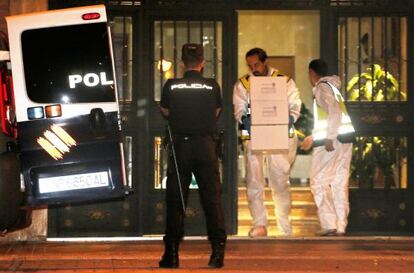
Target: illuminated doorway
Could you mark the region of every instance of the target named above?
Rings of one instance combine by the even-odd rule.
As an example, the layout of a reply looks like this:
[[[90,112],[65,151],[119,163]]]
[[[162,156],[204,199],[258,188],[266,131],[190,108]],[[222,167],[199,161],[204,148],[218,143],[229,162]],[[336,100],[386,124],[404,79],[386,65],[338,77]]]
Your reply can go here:
[[[312,109],[312,91],[309,83],[307,66],[310,60],[320,57],[320,16],[318,11],[278,11],[238,11],[238,77],[242,76],[249,72],[245,60],[245,53],[250,49],[256,47],[263,48],[269,57],[268,64],[277,69],[282,73],[293,78],[300,91],[303,104],[307,109]],[[293,229],[293,236],[305,236],[314,235],[319,228],[319,224],[316,213],[316,209],[308,182],[308,170],[310,162],[310,154],[299,154],[299,151],[291,173],[291,185],[292,207],[290,216]],[[247,202],[245,176],[245,165],[243,151],[239,147],[238,160],[238,236],[246,236],[251,227],[252,221]],[[277,233],[275,213],[270,188],[267,187],[265,193],[265,204],[268,214],[268,235],[273,236],[281,235]]]

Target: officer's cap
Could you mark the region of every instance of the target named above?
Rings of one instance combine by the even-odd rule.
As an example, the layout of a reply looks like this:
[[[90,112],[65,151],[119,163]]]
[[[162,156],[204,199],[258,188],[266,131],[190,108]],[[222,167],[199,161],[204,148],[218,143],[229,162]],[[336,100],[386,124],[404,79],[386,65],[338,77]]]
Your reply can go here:
[[[188,44],[184,44],[182,48],[182,59],[183,61],[192,60],[199,60],[197,61],[203,60],[203,49],[202,45],[193,43],[186,43]]]

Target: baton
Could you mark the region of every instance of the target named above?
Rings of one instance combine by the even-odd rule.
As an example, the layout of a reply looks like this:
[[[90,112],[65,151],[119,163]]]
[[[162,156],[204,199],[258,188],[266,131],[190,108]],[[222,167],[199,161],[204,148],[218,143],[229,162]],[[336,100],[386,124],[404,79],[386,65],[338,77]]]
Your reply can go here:
[[[176,173],[178,180],[178,185],[180,197],[181,202],[184,215],[185,215],[186,210],[186,206],[185,206],[183,194],[182,187],[178,165],[177,161],[176,156],[171,130],[169,125],[167,125],[169,137],[171,145],[171,149],[175,167]]]

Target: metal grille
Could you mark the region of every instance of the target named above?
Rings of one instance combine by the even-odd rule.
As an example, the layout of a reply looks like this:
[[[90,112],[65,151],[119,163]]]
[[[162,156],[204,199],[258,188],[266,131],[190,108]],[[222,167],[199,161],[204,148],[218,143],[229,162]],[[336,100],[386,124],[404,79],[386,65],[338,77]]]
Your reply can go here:
[[[320,5],[322,3],[326,3],[326,0],[297,0],[293,1],[279,0],[210,0],[206,1],[192,0],[165,0],[153,1],[147,0],[144,5],[148,5],[164,7],[183,6],[192,6],[209,5],[213,8],[215,7],[210,5],[229,6],[233,5],[236,6],[242,6],[247,5],[262,6],[267,5],[273,6],[290,7],[294,6],[301,7],[305,6],[307,7]]]
[[[131,0],[133,1],[120,0],[114,1],[116,0],[112,0],[108,1],[103,1],[106,2],[108,4],[112,5],[116,5],[133,6],[140,6],[142,3],[142,1],[137,1]]]
[[[118,16],[111,19],[109,23],[111,30],[115,65],[117,76],[116,81],[117,79],[118,98],[121,106],[121,110],[123,110],[122,107],[130,103],[132,99],[132,70],[133,60],[132,56],[133,48],[133,37],[132,18],[125,16]]]
[[[196,0],[115,0],[79,0],[75,1],[71,0],[49,0],[49,8],[53,9],[77,6],[99,4],[105,4],[109,6],[143,6],[155,8],[201,7],[207,7],[211,8],[224,7],[249,8],[251,7],[260,8],[270,7],[275,8],[314,8],[327,6],[338,7],[360,7],[364,6],[369,7],[388,7],[397,8],[412,7],[414,4],[414,0],[288,0],[290,1],[282,0],[206,0],[202,1]]]
[[[89,5],[104,4],[110,6],[140,6],[142,3],[142,1],[136,1],[132,0],[128,1],[124,0],[79,0],[75,1],[71,0],[49,0],[49,9],[55,9],[72,7]]]
[[[339,62],[339,73],[343,80],[345,97],[348,102],[396,102],[407,101],[407,25],[405,17],[341,17],[339,20],[338,50]]]
[[[222,23],[219,21],[154,21],[154,58],[153,62],[154,70],[154,101],[160,101],[162,87],[168,78],[182,77],[183,73],[183,66],[180,60],[181,56],[181,48],[184,43],[195,43],[202,44],[204,48],[204,52],[205,64],[203,74],[205,77],[214,78],[221,85],[222,58],[221,54],[222,44]]]
[[[407,188],[407,138],[376,136],[373,137],[358,137],[356,145],[354,143],[351,171],[350,186],[353,187],[368,189],[403,189]]]
[[[196,0],[161,0],[155,1],[148,0],[144,1],[145,6],[158,7],[171,7],[188,6],[192,6],[215,5],[220,5],[225,4],[229,1],[217,0],[200,1]]]
[[[293,1],[279,0],[239,0],[233,2],[240,3],[246,3],[252,5],[267,5],[288,6],[298,6],[296,7],[305,6],[316,6],[326,2],[327,1],[321,0],[297,0]]]
[[[399,7],[413,5],[414,1],[412,0],[330,0],[330,5],[333,6],[341,7],[342,6],[347,7],[351,7],[353,6],[358,7],[362,6],[379,7],[383,7],[387,6],[394,7]]]
[[[157,136],[155,137],[154,138],[154,147],[153,145],[154,153],[154,189],[166,189],[167,166],[168,158],[168,153],[164,147],[163,139],[161,136]]]
[[[154,180],[154,189],[160,190],[161,189],[166,189],[167,173],[169,155],[169,151],[166,149],[164,141],[167,141],[160,136],[154,136],[154,144],[153,148],[154,158],[153,162],[154,162],[153,170]],[[197,181],[193,173],[191,181],[189,188],[192,189],[198,189]],[[219,169],[220,167],[220,181],[222,181],[223,165],[220,159]]]

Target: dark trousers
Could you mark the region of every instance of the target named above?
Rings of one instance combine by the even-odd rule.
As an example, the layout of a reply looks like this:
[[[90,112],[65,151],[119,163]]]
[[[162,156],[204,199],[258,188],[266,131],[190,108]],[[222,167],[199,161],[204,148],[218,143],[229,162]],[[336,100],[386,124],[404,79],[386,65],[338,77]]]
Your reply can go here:
[[[193,172],[198,185],[201,204],[205,213],[208,236],[210,241],[225,241],[226,239],[224,218],[221,201],[221,195],[222,189],[220,181],[218,162],[215,146],[215,140],[210,136],[185,137],[181,136],[177,136],[174,140],[174,145],[180,177],[185,204],[187,205],[189,190]],[[168,167],[168,172],[166,196],[167,210],[166,239],[172,241],[180,241],[184,235],[184,215],[180,198],[177,175],[173,158],[171,152]]]

